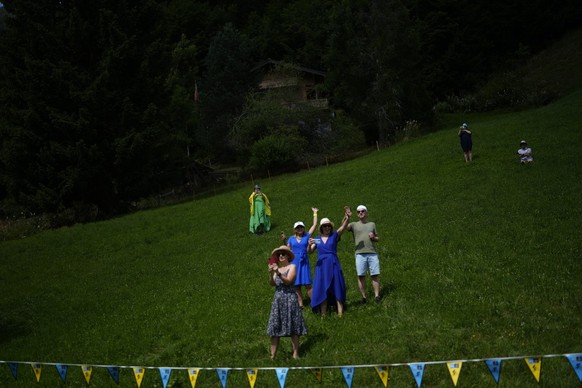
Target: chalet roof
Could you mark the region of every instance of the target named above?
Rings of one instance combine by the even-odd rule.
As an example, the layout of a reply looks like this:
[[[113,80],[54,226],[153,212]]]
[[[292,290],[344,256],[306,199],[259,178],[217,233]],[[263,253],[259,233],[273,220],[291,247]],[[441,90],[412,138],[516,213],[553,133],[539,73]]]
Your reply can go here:
[[[254,72],[268,65],[282,65],[287,63],[283,61],[277,61],[270,58],[266,60],[259,63],[254,67],[250,71]],[[326,72],[315,69],[294,65],[290,65],[295,69],[304,72],[313,74],[325,77],[326,76]]]

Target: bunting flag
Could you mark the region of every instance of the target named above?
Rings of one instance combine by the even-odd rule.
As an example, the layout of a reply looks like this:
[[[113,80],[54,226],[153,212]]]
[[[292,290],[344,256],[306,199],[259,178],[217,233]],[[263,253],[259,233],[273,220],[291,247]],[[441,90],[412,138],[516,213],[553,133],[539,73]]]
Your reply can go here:
[[[110,375],[117,385],[119,385],[119,374],[120,368],[118,367],[112,366],[108,366],[107,369]]]
[[[389,377],[388,369],[398,367],[409,367],[418,388],[422,385],[425,367],[444,363],[447,367],[454,385],[457,386],[463,363],[485,362],[497,385],[499,384],[502,362],[510,360],[525,361],[537,382],[540,383],[542,358],[548,358],[555,357],[566,358],[574,370],[577,380],[582,383],[582,353],[571,353],[569,354],[559,354],[528,356],[513,356],[507,357],[441,361],[431,361],[423,363],[400,363],[342,366],[305,367],[299,366],[284,368],[267,367],[263,368],[210,368],[162,367],[148,366],[144,367],[72,364],[65,364],[44,362],[14,361],[4,361],[0,360],[0,364],[7,364],[10,369],[15,380],[18,380],[18,372],[19,364],[31,365],[36,381],[40,382],[43,367],[55,366],[63,384],[67,385],[66,378],[68,370],[71,366],[81,368],[86,383],[90,386],[92,373],[95,368],[106,368],[116,384],[120,385],[120,369],[132,369],[138,388],[140,388],[147,369],[158,370],[164,388],[170,385],[171,375],[174,370],[187,370],[190,382],[194,388],[201,370],[216,370],[218,377],[222,384],[222,388],[226,388],[228,375],[231,370],[245,371],[251,388],[255,387],[259,370],[275,370],[281,388],[285,387],[288,373],[295,370],[310,371],[321,384],[323,369],[341,369],[346,385],[351,388],[356,368],[374,368],[381,380],[384,387],[388,387]],[[558,376],[556,382],[549,381],[550,385],[564,385],[564,377]],[[45,384],[55,385],[54,381]],[[435,382],[430,380],[429,385]],[[127,381],[122,384],[127,386]],[[567,377],[571,377],[569,371]],[[51,373],[48,377],[54,377]]]
[[[353,367],[342,367],[341,369],[346,383],[348,387],[349,388],[351,388],[352,382],[353,381],[354,369]]]
[[[289,368],[276,368],[276,372],[280,387],[280,388],[284,388],[287,375]]]
[[[258,369],[247,369],[247,375],[249,382],[251,388],[254,388],[258,373]]]
[[[388,371],[386,367],[382,366],[375,366],[375,369],[379,376],[385,388],[386,386],[387,388],[388,380]]]
[[[140,388],[145,373],[145,369],[143,368],[135,367],[131,368],[133,369],[135,378],[138,388]]]
[[[189,380],[190,380],[192,388],[195,388],[196,382],[199,375],[199,369],[197,368],[192,368],[188,369]]]
[[[409,367],[412,373],[418,387],[419,388],[421,387],[424,372],[425,364],[423,363],[412,363],[414,364],[409,364]]]
[[[67,365],[57,364],[55,366],[64,384],[65,382],[66,384],[66,376],[68,368],[68,366]]]
[[[485,362],[497,385],[499,383],[499,379],[501,370],[501,359],[487,359],[489,360],[485,360]]]
[[[220,382],[221,380],[222,386],[224,388],[226,388],[227,379],[228,375],[228,369],[216,369]]]
[[[318,381],[319,382],[323,381],[322,380],[322,368],[310,368],[311,371]]]
[[[164,388],[166,388],[172,371],[170,368],[159,368],[160,376],[162,381],[163,387]]]
[[[8,365],[10,369],[15,380],[17,380],[17,374],[18,364],[16,363],[9,363]]]
[[[461,370],[462,366],[462,362],[448,362],[447,365],[449,372],[453,382],[454,386],[457,386],[457,384]]]
[[[567,354],[566,357],[569,361],[575,372],[580,382],[582,382],[582,354]]]
[[[538,383],[539,383],[541,371],[541,358],[525,358],[525,361],[535,378]]]
[[[41,375],[42,371],[42,367],[41,364],[35,363],[31,364],[33,370],[36,377],[37,382],[41,381],[40,380]]]
[[[92,367],[90,366],[81,366],[83,375],[87,384],[91,384],[90,383],[92,372]]]

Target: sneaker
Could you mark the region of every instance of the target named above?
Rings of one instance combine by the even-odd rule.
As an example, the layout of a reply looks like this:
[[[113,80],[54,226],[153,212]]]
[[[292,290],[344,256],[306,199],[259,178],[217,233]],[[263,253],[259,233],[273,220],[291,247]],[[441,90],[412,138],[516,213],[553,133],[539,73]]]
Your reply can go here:
[[[367,299],[368,298],[364,297],[362,299],[362,304],[366,304],[367,303]]]
[[[375,298],[375,302],[378,304],[379,304],[381,300],[380,296],[376,296]]]

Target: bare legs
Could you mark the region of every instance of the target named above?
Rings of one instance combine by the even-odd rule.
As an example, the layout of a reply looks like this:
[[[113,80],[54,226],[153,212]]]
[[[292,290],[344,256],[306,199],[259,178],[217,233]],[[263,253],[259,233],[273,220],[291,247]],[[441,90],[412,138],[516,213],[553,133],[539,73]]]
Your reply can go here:
[[[327,300],[325,300],[319,305],[321,316],[323,317],[327,315]],[[341,318],[343,314],[343,305],[339,300],[336,302],[337,308],[338,317]]]
[[[375,298],[378,301],[380,288],[379,284],[379,275],[371,275],[373,287]],[[358,279],[358,287],[363,299],[366,299],[366,293],[365,276],[359,276]]]
[[[291,337],[293,353],[293,357],[294,359],[298,359],[299,358],[298,354],[299,348],[299,337],[298,335],[295,335],[291,336]]]
[[[464,152],[464,158],[466,163],[467,163],[471,161],[472,161],[472,151],[467,151],[469,152]]]
[[[358,279],[358,287],[362,297],[364,300],[366,297],[366,291],[365,280],[365,276],[359,276]]]
[[[300,307],[303,307],[303,295],[302,291],[301,286],[297,286],[296,289],[296,293],[298,298],[298,302]],[[308,294],[309,299],[311,299],[312,291],[312,287],[306,285],[305,287],[307,291],[307,296]]]
[[[299,336],[297,335],[292,335],[291,338],[293,354],[293,359],[298,359],[299,357],[298,353],[299,349]],[[271,359],[275,359],[277,353],[280,337],[271,337]]]
[[[271,337],[271,359],[274,359],[276,355],[278,347],[280,337]]]
[[[379,280],[379,276],[377,275],[373,275],[372,278],[373,288],[375,296],[375,298],[377,298],[379,297],[380,289]]]

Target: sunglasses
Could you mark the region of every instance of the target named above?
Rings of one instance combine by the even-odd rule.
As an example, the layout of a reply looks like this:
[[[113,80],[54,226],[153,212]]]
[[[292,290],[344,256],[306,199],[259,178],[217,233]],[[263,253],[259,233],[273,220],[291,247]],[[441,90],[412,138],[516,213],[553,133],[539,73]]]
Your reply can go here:
[[[357,211],[358,215],[360,213],[364,213],[367,211],[363,210],[359,210]]]
[[[287,254],[285,253],[281,253],[280,252],[279,257],[287,257]]]
[[[330,224],[326,224],[321,226],[324,228],[328,228],[327,227],[331,228],[332,226]]]

